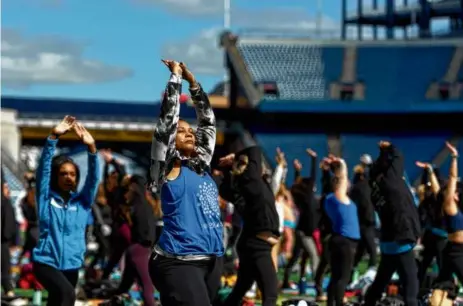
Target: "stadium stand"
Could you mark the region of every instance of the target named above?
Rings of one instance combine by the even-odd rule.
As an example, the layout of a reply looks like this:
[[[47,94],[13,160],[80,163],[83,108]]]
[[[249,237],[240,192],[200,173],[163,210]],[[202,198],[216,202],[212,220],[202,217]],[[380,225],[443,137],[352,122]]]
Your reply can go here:
[[[461,69],[460,41],[440,41],[432,44],[420,41],[376,42],[358,42],[354,46],[338,43],[325,43],[306,40],[249,39],[244,38],[238,41],[238,49],[244,61],[249,72],[256,83],[269,82],[276,82],[279,94],[275,95],[264,95],[265,100],[291,100],[310,101],[333,100],[328,93],[330,83],[340,81],[346,83],[353,83],[361,81],[365,84],[365,99],[368,103],[383,104],[390,104],[399,100],[406,104],[413,103],[425,102],[428,88],[433,82],[456,82],[462,74]],[[458,95],[457,100],[462,96]]]

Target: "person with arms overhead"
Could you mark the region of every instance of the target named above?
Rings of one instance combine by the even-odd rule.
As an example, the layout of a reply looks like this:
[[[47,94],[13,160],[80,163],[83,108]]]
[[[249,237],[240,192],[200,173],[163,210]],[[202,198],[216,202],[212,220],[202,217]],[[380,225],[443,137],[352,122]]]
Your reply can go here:
[[[331,222],[332,228],[332,236],[329,243],[330,253],[331,278],[328,288],[328,300],[327,305],[332,306],[343,306],[345,291],[350,279],[354,263],[356,250],[360,236],[360,231],[357,206],[349,197],[347,192],[349,185],[347,173],[347,166],[344,160],[339,158],[325,158],[324,162],[329,165],[332,173],[332,184],[333,192],[327,195],[322,204],[327,215]]]
[[[152,281],[160,293],[161,304],[165,306],[211,305],[220,286],[223,252],[223,228],[218,199],[218,189],[210,173],[210,165],[215,147],[216,137],[215,117],[207,95],[193,75],[182,62],[163,60],[171,73],[162,103],[160,116],[155,128],[152,145],[150,174],[151,178],[150,188],[154,192],[160,192],[164,224],[163,230],[155,247],[150,263],[150,273]],[[179,118],[182,77],[189,82],[191,96],[196,109],[198,124],[196,131],[185,121]]]
[[[306,273],[306,262],[309,257],[312,274],[314,277],[320,260],[316,244],[313,235],[318,226],[319,218],[319,206],[314,195],[316,178],[317,164],[317,155],[315,151],[308,149],[306,151],[311,160],[310,177],[302,177],[301,173],[302,169],[302,164],[297,160],[294,161],[295,177],[295,181],[291,189],[295,205],[299,211],[299,217],[296,229],[296,241],[292,252],[292,256],[285,268],[283,284],[283,288],[289,288],[289,275],[291,270],[303,251],[300,268],[300,283],[304,280]],[[302,288],[306,286],[299,286]]]
[[[271,255],[272,247],[277,244],[280,235],[279,226],[279,218],[275,203],[275,197],[270,183],[265,177],[261,148],[254,145],[235,154],[228,155],[219,160],[219,164],[224,167],[232,167],[220,189],[221,196],[233,203],[232,195],[238,193],[242,198],[244,203],[242,212],[243,222],[243,228],[237,246],[239,261],[239,267],[237,281],[232,291],[223,304],[227,306],[240,306],[243,298],[255,281],[262,294],[262,306],[276,306],[278,295],[277,273]]]
[[[459,206],[458,177],[458,151],[453,145],[447,142],[446,145],[451,154],[451,162],[448,181],[439,191],[438,198],[438,203],[442,203],[443,212],[448,232],[448,241],[443,251],[443,265],[435,282],[440,285],[444,283],[453,283],[453,275],[455,274],[460,282],[463,282],[463,214]]]
[[[381,236],[380,241],[381,259],[375,279],[368,291],[365,298],[365,305],[374,305],[381,297],[387,285],[396,271],[399,275],[402,284],[404,301],[406,306],[417,306],[418,284],[417,267],[413,249],[416,244],[421,232],[419,214],[412,195],[404,178],[404,159],[400,151],[391,142],[381,141],[379,145],[380,155],[371,167],[370,174],[370,184],[372,191],[371,195],[373,204],[379,215],[381,226]]]
[[[424,233],[421,242],[423,246],[422,258],[419,264],[419,284],[422,285],[429,267],[434,259],[436,257],[436,262],[439,269],[440,270],[443,264],[443,251],[447,243],[448,234],[445,225],[445,220],[443,214],[443,203],[438,201],[439,197],[440,186],[438,174],[437,170],[429,163],[424,163],[417,160],[416,166],[425,170],[425,172],[423,176],[425,180],[423,196],[419,208],[423,216]]]
[[[66,116],[61,123],[54,127],[46,140],[36,173],[36,198],[39,220],[39,239],[37,247],[33,251],[33,270],[37,279],[48,292],[48,306],[66,306],[73,305],[76,299],[75,288],[78,278],[78,272],[83,264],[86,247],[86,227],[98,186],[99,171],[97,150],[92,136],[74,117]],[[80,169],[71,158],[64,156],[54,156],[59,137],[72,130],[75,132],[80,140],[88,147],[88,172],[85,183],[81,191],[77,191],[80,175]]]
[[[349,195],[352,200],[358,207],[358,214],[360,227],[361,239],[359,242],[354,263],[354,267],[357,267],[366,251],[369,255],[368,268],[372,269],[376,269],[377,259],[377,248],[375,240],[376,236],[376,222],[375,209],[371,200],[371,188],[369,184],[368,176],[369,168],[368,164],[362,162],[362,163],[354,168],[354,172],[353,185]]]

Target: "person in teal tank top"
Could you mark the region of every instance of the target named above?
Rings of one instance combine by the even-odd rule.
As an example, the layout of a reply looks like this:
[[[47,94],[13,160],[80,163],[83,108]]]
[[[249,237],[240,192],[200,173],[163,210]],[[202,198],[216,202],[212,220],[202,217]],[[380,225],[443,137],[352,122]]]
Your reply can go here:
[[[162,103],[160,116],[155,128],[152,145],[150,175],[151,181],[149,187],[153,193],[160,193],[164,227],[161,235],[154,248],[149,267],[153,283],[160,293],[161,304],[166,306],[211,305],[214,301],[220,284],[223,250],[223,226],[220,213],[217,186],[210,174],[210,165],[215,147],[216,137],[215,117],[207,96],[193,75],[184,64],[173,61],[163,61],[171,73]],[[180,119],[180,102],[182,79],[188,80],[191,96],[195,106],[198,121],[196,131],[185,121]]]

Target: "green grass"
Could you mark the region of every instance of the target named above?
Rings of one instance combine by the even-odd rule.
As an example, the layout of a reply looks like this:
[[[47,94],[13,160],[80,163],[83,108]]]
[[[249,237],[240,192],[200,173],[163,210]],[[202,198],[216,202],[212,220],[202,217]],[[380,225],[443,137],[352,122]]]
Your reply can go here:
[[[16,296],[29,299],[32,300],[32,298],[34,294],[34,290],[30,289],[15,289],[15,292]],[[278,303],[280,303],[285,300],[290,298],[294,298],[298,296],[297,295],[291,294],[280,294]],[[367,262],[361,262],[358,267],[360,274],[364,274],[367,269]],[[299,279],[299,273],[292,273],[290,276],[290,281],[297,283]],[[43,291],[42,292],[42,298],[43,302],[42,305],[46,305],[46,300],[48,296],[48,294],[45,290]],[[282,280],[284,271],[283,269],[279,269],[278,276],[279,280]],[[319,305],[323,306],[326,304],[324,303],[319,303]],[[256,305],[260,305],[260,303],[256,303]]]

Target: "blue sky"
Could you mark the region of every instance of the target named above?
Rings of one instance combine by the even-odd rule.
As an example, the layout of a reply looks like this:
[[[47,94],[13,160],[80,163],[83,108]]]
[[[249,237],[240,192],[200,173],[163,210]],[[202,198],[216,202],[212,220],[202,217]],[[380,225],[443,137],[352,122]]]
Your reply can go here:
[[[145,101],[159,100],[168,74],[160,59],[164,57],[182,60],[189,64],[205,87],[209,90],[222,79],[221,63],[222,55],[217,47],[216,39],[223,25],[223,3],[219,0],[7,0],[2,0],[2,95],[11,95]],[[291,0],[280,1],[274,0],[231,0],[233,9],[232,20],[233,28],[259,27],[278,27],[281,23],[296,28],[304,22],[304,27],[313,26],[316,7],[315,1]],[[339,17],[339,8],[326,7],[323,12],[333,20]],[[275,21],[273,25],[268,24],[270,18]]]
[[[223,78],[222,60],[223,56],[217,46],[217,36],[223,28],[223,4],[220,0],[2,0],[2,95],[140,101],[149,101],[159,100],[168,74],[165,67],[160,63],[160,58],[171,58],[186,62],[206,89],[210,89]],[[317,0],[232,0],[232,30],[247,28],[281,28],[305,31],[314,28],[317,9]],[[323,1],[323,28],[339,30],[340,0]]]

